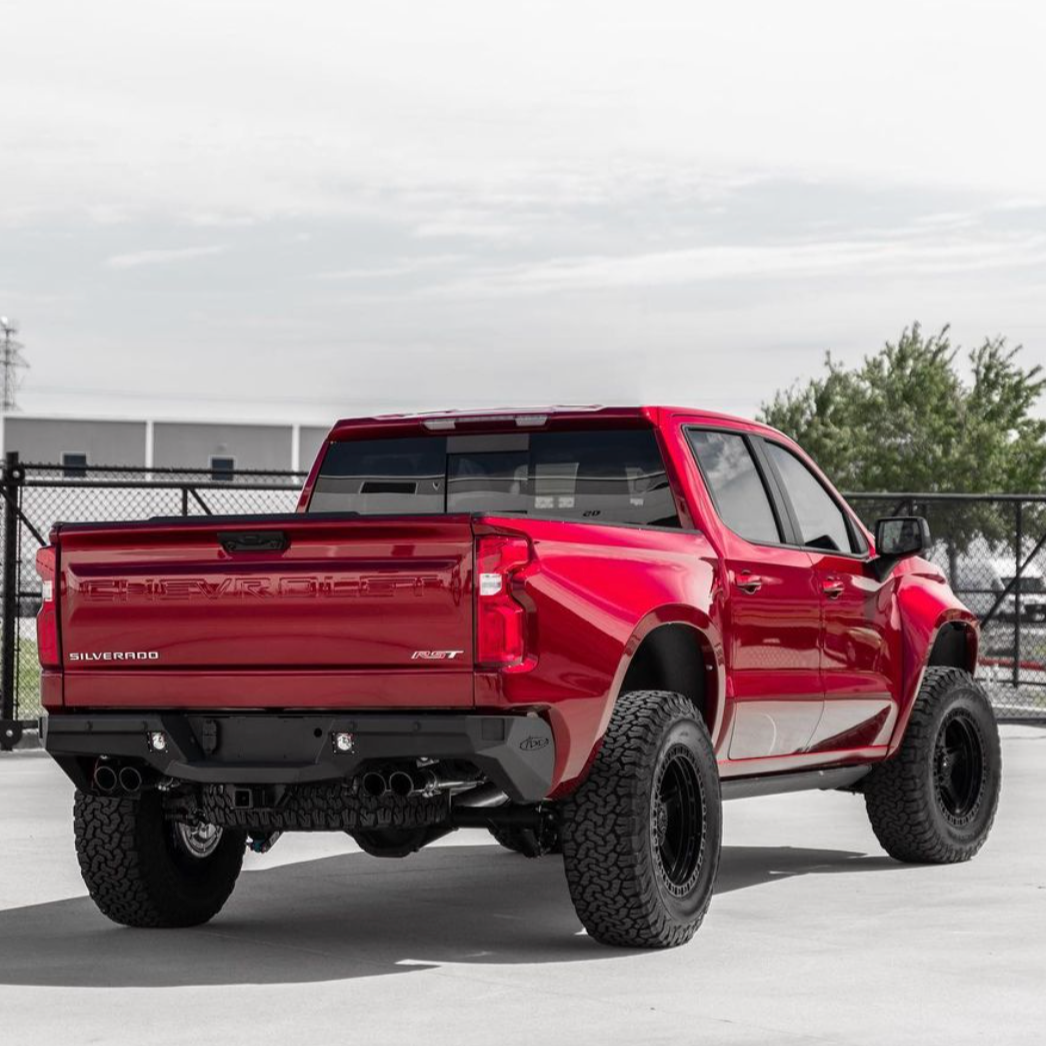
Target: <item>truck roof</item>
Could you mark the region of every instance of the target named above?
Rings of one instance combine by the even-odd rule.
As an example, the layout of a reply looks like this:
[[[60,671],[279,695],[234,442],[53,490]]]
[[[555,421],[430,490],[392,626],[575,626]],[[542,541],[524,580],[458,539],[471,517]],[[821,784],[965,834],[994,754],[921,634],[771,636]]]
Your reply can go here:
[[[509,425],[524,429],[544,427],[550,419],[562,424],[584,427],[609,421],[628,422],[644,421],[655,425],[673,416],[682,415],[710,423],[724,422],[753,431],[778,434],[776,430],[750,419],[702,409],[663,405],[632,405],[618,406],[561,404],[547,406],[450,410],[410,413],[395,413],[363,417],[340,419],[332,428],[329,438],[334,439],[359,435],[361,430],[378,429],[387,432],[416,430],[421,427],[431,431],[450,430],[473,425]]]

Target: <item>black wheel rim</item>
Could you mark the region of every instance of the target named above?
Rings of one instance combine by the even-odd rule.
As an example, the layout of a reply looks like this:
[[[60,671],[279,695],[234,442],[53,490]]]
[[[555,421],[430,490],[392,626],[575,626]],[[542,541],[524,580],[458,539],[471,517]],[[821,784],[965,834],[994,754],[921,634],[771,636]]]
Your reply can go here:
[[[938,733],[935,749],[934,772],[937,798],[944,815],[954,823],[962,823],[969,820],[978,807],[984,787],[985,763],[981,734],[973,718],[964,712],[956,710],[944,719]]]
[[[683,745],[676,745],[669,749],[661,763],[654,786],[651,830],[653,847],[660,879],[664,887],[674,896],[683,897],[693,890],[701,868],[704,845],[704,798],[696,760],[690,749]]]
[[[175,844],[182,853],[195,860],[202,860],[211,856],[217,849],[222,839],[223,829],[205,822],[198,822],[191,824],[176,821],[171,828]]]

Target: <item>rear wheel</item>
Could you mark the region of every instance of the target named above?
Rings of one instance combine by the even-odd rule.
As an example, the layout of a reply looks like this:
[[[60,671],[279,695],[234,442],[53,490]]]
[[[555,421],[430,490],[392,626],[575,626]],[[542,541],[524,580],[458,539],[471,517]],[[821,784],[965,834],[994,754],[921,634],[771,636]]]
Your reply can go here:
[[[669,947],[687,942],[696,932],[710,904],[721,844],[720,789],[716,762],[707,730],[691,703],[677,693],[642,691],[621,695],[597,757],[586,780],[562,806],[561,830],[565,870],[574,906],[589,934],[603,943],[628,947]]]
[[[871,825],[883,849],[898,860],[915,863],[950,863],[968,860],[984,845],[993,823],[1001,787],[1001,756],[997,726],[992,708],[982,687],[966,672],[956,668],[932,666],[926,672],[899,751],[894,757],[877,767],[865,780],[863,789]]]
[[[218,913],[230,895],[240,872],[247,834],[238,829],[223,829],[207,824],[185,824],[165,819],[161,796],[153,790],[133,799],[98,796],[77,791],[74,806],[75,843],[81,871],[91,896],[102,913],[114,921],[133,927],[182,927],[202,924]]]

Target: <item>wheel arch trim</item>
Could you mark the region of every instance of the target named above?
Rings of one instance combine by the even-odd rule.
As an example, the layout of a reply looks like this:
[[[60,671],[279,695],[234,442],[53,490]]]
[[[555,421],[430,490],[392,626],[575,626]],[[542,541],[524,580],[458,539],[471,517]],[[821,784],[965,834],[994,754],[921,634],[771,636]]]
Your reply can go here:
[[[887,759],[900,747],[928,667],[932,664],[952,664],[949,661],[935,661],[934,657],[945,637],[961,631],[965,640],[964,664],[953,664],[952,667],[961,668],[973,676],[976,670],[979,641],[979,628],[976,617],[966,608],[960,605],[946,608],[937,616],[931,629],[910,631],[906,628],[906,644],[902,691],[898,717],[887,751]]]
[[[626,643],[611,685],[605,714],[599,733],[601,740],[620,696],[624,692],[629,673],[638,663],[637,658],[655,642],[658,635],[665,635],[668,629],[686,629],[689,638],[696,646],[704,667],[704,675],[700,682],[704,706],[704,716],[714,748],[724,723],[726,690],[725,659],[722,637],[714,622],[704,613],[696,608],[683,604],[669,604],[650,611],[637,624]]]

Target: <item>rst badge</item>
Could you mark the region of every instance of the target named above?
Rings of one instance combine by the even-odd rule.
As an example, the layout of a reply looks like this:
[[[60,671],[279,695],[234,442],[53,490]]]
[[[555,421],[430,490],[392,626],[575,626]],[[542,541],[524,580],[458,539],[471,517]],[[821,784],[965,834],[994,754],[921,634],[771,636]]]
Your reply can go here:
[[[434,661],[444,661],[455,660],[463,655],[463,650],[415,650],[411,656],[411,660]]]

